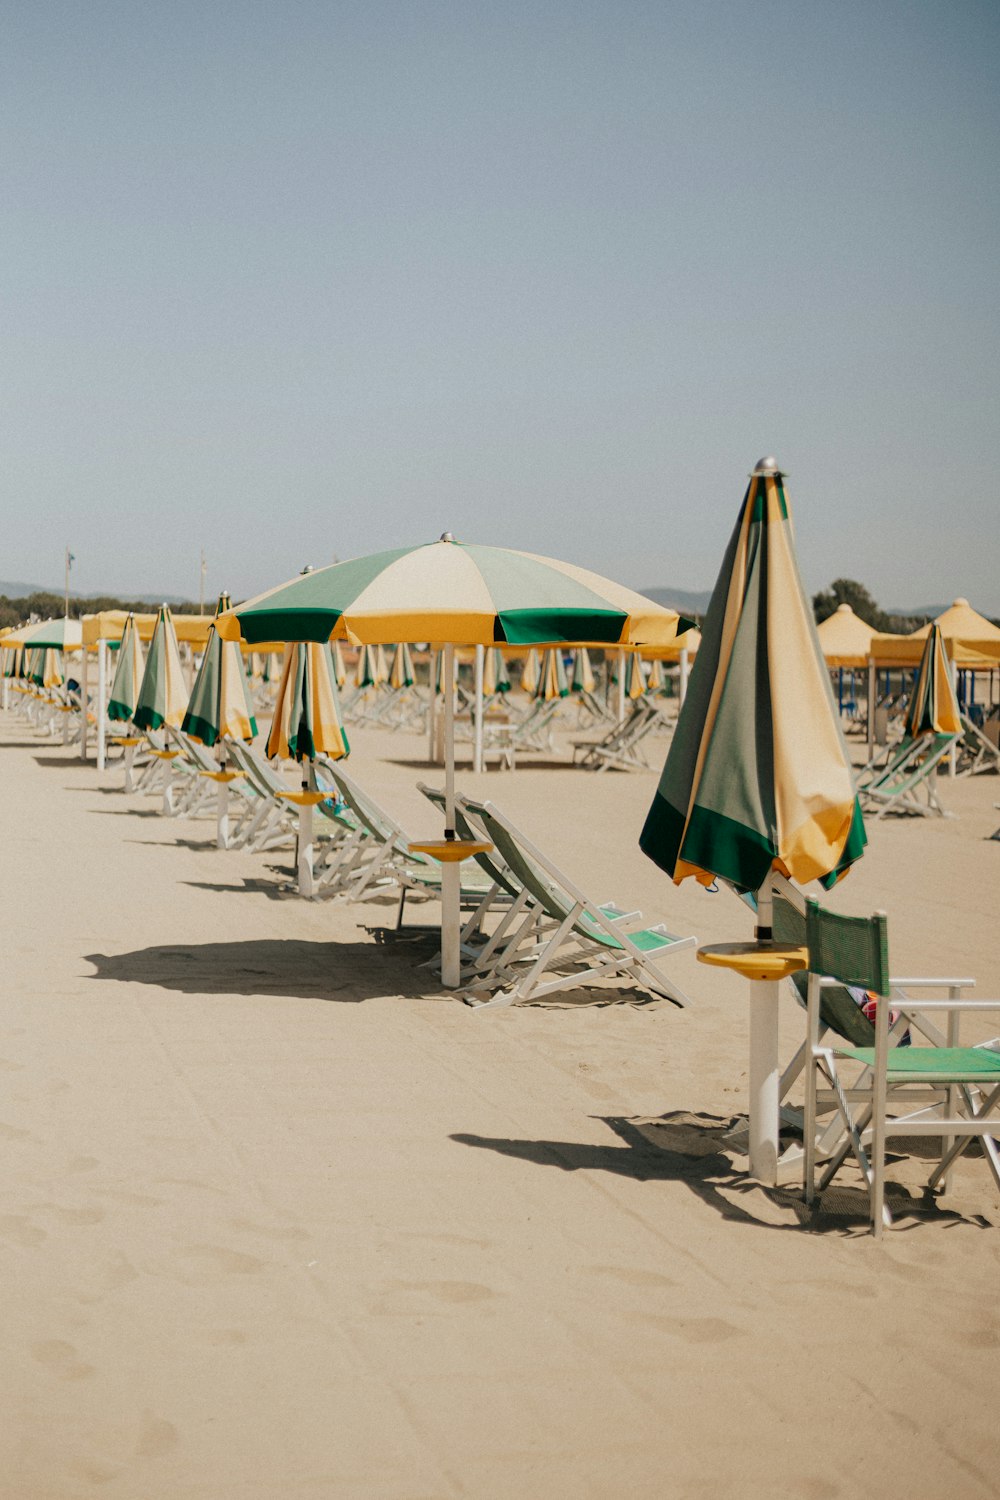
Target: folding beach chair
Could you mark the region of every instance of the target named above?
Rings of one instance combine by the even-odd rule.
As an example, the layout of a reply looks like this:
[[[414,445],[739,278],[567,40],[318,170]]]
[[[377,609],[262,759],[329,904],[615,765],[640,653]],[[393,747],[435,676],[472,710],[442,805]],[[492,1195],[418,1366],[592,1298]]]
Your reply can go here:
[[[492,844],[497,856],[547,920],[548,930],[530,934],[527,953],[513,944],[487,977],[472,984],[471,990],[502,988],[480,1004],[495,1007],[523,1003],[560,990],[571,989],[609,978],[627,981],[678,1004],[688,1004],[688,996],[662,971],[661,963],[673,954],[696,946],[696,938],[673,935],[662,925],[629,931],[628,918],[639,919],[642,913],[611,912],[593,902],[491,803],[460,797],[457,803],[473,831]]]
[[[994,1137],[1000,1133],[1000,1038],[976,1047],[959,1047],[957,1022],[961,1011],[1000,1012],[1000,1002],[957,999],[900,999],[888,970],[887,922],[883,912],[859,919],[830,912],[811,899],[805,908],[808,961],[807,1036],[808,1057],[804,1127],[804,1187],[807,1202],[815,1193],[818,1078],[827,1085],[844,1127],[845,1142],[827,1163],[820,1186],[825,1187],[852,1150],[868,1188],[872,1229],[877,1237],[892,1220],[885,1202],[885,1141],[899,1137],[942,1137],[942,1154],[928,1181],[931,1189],[946,1183],[952,1167],[973,1138],[980,1138],[994,1182],[1000,1189],[1000,1158]],[[855,985],[880,997],[876,1005],[874,1046],[825,1047],[819,1038],[822,991],[837,985]],[[892,1045],[901,1025],[910,1017],[926,1028],[928,1011],[949,1011],[951,1019],[945,1045]],[[852,1064],[858,1076],[847,1083],[844,1075]]]
[[[961,714],[962,732],[958,747],[958,761],[957,774],[961,776],[976,774],[982,772],[1000,772],[1000,750],[987,736],[970,716]]]
[[[951,733],[924,735],[904,743],[885,769],[859,788],[862,811],[878,820],[888,811],[929,816],[950,816],[940,803],[935,787],[935,778],[939,764],[959,737]]]
[[[650,768],[641,748],[643,742],[651,733],[671,727],[658,706],[647,699],[637,699],[624,720],[620,721],[601,741],[573,741],[574,761],[582,767],[600,772],[609,769],[631,770]]]

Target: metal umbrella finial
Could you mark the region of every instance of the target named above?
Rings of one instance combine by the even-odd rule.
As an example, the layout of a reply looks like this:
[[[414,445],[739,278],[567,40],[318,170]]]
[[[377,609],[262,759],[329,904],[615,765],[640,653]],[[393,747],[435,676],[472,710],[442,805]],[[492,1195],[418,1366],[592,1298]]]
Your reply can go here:
[[[451,543],[455,542],[454,535],[449,531],[447,531],[442,533],[439,539],[440,542]]]
[[[760,458],[754,468],[753,475],[764,475],[777,476],[782,474],[777,461],[773,455]]]

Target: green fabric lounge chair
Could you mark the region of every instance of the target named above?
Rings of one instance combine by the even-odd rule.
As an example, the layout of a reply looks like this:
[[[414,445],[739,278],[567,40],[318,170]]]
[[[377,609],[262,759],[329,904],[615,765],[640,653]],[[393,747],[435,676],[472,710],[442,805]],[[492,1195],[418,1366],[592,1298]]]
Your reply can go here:
[[[1000,1012],[1000,1001],[920,998],[916,1003],[898,999],[889,973],[887,920],[883,912],[859,919],[830,912],[811,899],[805,908],[808,957],[807,1026],[808,1058],[804,1123],[804,1191],[808,1203],[815,1193],[818,1079],[828,1085],[844,1125],[847,1143],[827,1166],[820,1186],[825,1187],[851,1150],[869,1191],[871,1227],[877,1237],[893,1221],[885,1201],[885,1160],[887,1139],[941,1137],[942,1151],[927,1185],[932,1189],[946,1183],[952,1167],[974,1138],[980,1138],[995,1183],[1000,1187],[1000,1162],[994,1137],[1000,1134],[1000,1042],[971,1047],[958,1046],[957,1019],[961,1012]],[[824,1047],[820,1041],[821,992],[844,984],[858,986],[882,997],[876,1011],[874,1046]],[[892,1046],[892,1032],[909,1016],[926,1024],[927,1012],[946,1011],[952,1017],[946,1045]],[[844,1076],[852,1068],[859,1076],[849,1080]],[[893,1024],[892,1007],[901,1013]]]
[[[926,735],[908,742],[890,762],[884,771],[860,789],[858,794],[863,813],[878,820],[888,811],[925,816],[950,816],[942,806],[936,792],[935,782],[938,766],[959,737],[951,733]]]
[[[697,946],[694,937],[679,937],[661,925],[630,931],[618,913],[614,917],[591,900],[506,818],[493,804],[462,797],[457,800],[468,823],[494,846],[496,854],[555,926],[520,964],[520,975],[512,973],[513,959],[508,960],[506,977],[514,981],[482,1003],[486,1006],[503,1006],[528,1002],[560,990],[573,989],[609,978],[629,982],[682,1006],[689,999],[660,965],[679,952]],[[502,969],[492,979],[505,977]]]

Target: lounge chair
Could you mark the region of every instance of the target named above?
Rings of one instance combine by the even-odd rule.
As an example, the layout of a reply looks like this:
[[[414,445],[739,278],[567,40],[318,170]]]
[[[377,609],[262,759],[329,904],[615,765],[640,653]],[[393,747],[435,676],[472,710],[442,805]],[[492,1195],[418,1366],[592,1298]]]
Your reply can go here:
[[[929,816],[950,816],[939,802],[934,782],[939,764],[955,743],[959,736],[950,734],[927,734],[903,743],[885,768],[858,788],[862,811],[878,820],[889,811]]]
[[[492,804],[461,797],[457,803],[470,827],[492,844],[496,855],[547,921],[547,930],[528,933],[528,951],[509,945],[490,974],[472,984],[471,990],[494,990],[481,1006],[504,1006],[523,1003],[560,990],[573,989],[607,978],[629,981],[677,1004],[687,1004],[687,996],[660,968],[662,961],[677,952],[697,946],[694,937],[680,938],[661,925],[629,931],[627,916],[638,919],[641,913],[610,912],[594,903]]]
[[[810,899],[806,911],[808,962],[807,1036],[808,1060],[804,1125],[804,1189],[807,1202],[813,1200],[815,1185],[818,1077],[827,1084],[843,1124],[847,1142],[826,1166],[822,1186],[828,1183],[851,1149],[869,1191],[871,1225],[876,1237],[893,1221],[885,1203],[885,1148],[887,1138],[941,1136],[942,1154],[928,1181],[931,1189],[946,1183],[952,1167],[973,1138],[980,1138],[995,1184],[1000,1188],[1000,1158],[994,1137],[1000,1133],[1000,1038],[976,1047],[958,1046],[957,1018],[960,1011],[1000,1012],[1000,1002],[959,999],[898,999],[888,971],[887,921],[881,912],[869,918],[852,918],[829,912]],[[876,1007],[874,1047],[822,1047],[819,1036],[823,990],[847,984],[881,996]],[[952,1018],[944,1045],[893,1046],[893,1039],[908,1017],[926,1027],[928,1011],[948,1011]],[[844,1073],[852,1064],[860,1076],[845,1083]]]
[[[982,772],[1000,772],[1000,750],[987,736],[971,717],[963,713],[961,717],[962,733],[958,747],[959,759],[957,774],[961,776],[976,774]]]
[[[600,771],[611,769],[650,769],[640,747],[647,736],[656,731],[668,728],[668,722],[658,706],[649,700],[639,699],[631,707],[625,718],[614,725],[601,740],[578,740],[573,742],[574,762],[585,768]]]

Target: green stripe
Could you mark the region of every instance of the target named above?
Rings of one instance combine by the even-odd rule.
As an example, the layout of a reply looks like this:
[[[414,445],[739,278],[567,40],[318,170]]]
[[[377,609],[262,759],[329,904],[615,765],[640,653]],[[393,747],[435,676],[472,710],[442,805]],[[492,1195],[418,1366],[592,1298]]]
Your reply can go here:
[[[512,645],[527,645],[565,642],[570,643],[583,640],[604,644],[618,644],[629,617],[620,611],[608,609],[594,610],[583,608],[531,608],[499,611],[494,626],[494,640]]]

